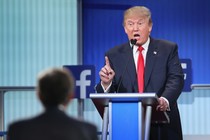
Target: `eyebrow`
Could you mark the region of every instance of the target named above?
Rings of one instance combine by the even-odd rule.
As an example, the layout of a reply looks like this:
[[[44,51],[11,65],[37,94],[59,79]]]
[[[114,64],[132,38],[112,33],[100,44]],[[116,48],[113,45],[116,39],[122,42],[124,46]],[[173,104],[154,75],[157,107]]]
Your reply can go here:
[[[134,21],[131,19],[127,19],[127,22],[134,22],[136,21]],[[140,19],[136,22],[139,22],[145,21],[145,19]]]

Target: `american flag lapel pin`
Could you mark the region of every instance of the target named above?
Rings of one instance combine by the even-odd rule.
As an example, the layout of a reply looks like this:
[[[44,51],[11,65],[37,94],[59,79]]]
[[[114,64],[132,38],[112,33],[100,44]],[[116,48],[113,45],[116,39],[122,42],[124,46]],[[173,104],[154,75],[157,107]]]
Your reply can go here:
[[[153,54],[156,55],[158,53],[155,51],[153,51]]]

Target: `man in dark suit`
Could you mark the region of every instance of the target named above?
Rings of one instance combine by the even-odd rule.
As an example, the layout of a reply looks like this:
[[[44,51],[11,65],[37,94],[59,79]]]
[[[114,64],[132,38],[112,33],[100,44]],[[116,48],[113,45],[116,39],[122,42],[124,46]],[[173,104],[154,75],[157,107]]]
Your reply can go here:
[[[170,124],[152,124],[150,134],[150,140],[183,140],[182,133],[180,117],[177,104],[177,100],[182,90],[184,83],[184,78],[183,73],[179,59],[178,52],[178,48],[177,44],[169,41],[153,39],[150,35],[152,28],[152,24],[151,13],[149,9],[145,7],[141,6],[132,7],[125,11],[124,16],[124,29],[130,41],[117,47],[110,49],[105,55],[105,66],[100,70],[99,74],[101,81],[96,87],[97,93],[106,92],[112,92],[123,93],[127,92],[131,93],[142,92],[155,92],[159,98],[158,99],[159,104],[156,109],[162,111],[167,111],[170,118]],[[138,61],[141,54],[143,58],[143,71],[138,72],[140,65]],[[141,73],[143,78],[142,83],[138,78]],[[141,47],[143,51],[137,51]]]
[[[41,114],[33,118],[16,122],[10,125],[9,127],[7,139],[10,140],[97,140],[97,130],[95,126],[89,123],[78,120],[70,117],[64,112],[70,100],[72,99],[74,90],[74,80],[72,76],[69,71],[64,69],[54,68],[43,72],[39,75],[38,80],[37,94],[41,102],[45,106],[45,111]]]

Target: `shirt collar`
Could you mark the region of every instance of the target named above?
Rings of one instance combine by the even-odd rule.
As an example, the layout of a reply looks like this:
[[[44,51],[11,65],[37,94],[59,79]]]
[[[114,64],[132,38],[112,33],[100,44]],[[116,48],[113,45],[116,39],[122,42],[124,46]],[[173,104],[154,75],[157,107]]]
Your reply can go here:
[[[145,49],[143,50],[147,52],[149,45],[150,41],[150,37],[149,37],[145,44],[144,44],[141,46]],[[135,45],[134,44],[133,50],[134,48],[134,52],[136,52],[137,51],[139,46]],[[131,48],[132,46],[132,44],[130,43]]]

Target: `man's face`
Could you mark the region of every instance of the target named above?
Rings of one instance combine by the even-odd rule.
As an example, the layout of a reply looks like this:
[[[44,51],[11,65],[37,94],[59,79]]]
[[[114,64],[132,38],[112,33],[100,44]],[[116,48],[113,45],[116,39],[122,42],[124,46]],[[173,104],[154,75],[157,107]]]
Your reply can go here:
[[[144,17],[145,18],[136,16],[129,16],[131,17],[127,17],[124,22],[124,29],[127,35],[129,40],[134,39],[138,40],[137,41],[136,45],[143,45],[147,40],[149,36],[152,29],[152,24],[149,24],[149,19]]]

